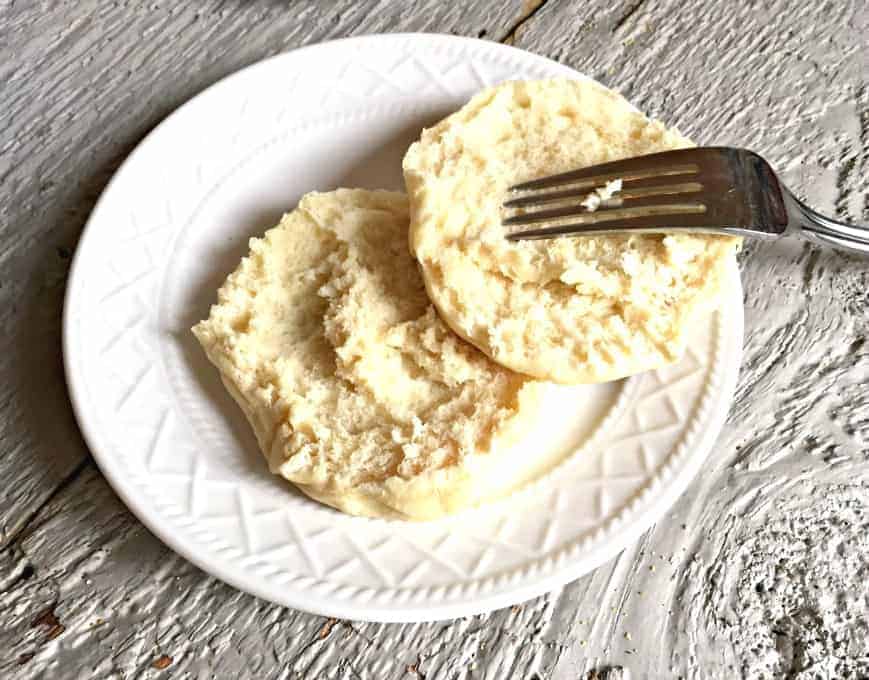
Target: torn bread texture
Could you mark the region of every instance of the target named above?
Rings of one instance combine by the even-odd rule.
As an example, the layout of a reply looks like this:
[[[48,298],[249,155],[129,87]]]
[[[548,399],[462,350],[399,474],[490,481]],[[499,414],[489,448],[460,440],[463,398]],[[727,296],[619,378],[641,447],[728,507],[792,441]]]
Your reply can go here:
[[[589,80],[510,82],[481,92],[461,109],[422,134],[406,153],[403,165],[411,212],[410,245],[420,264],[428,293],[443,318],[455,331],[505,367],[543,379],[565,383],[593,383],[615,379],[672,363],[682,356],[690,328],[699,316],[717,307],[725,274],[739,247],[740,239],[727,236],[686,234],[585,236],[536,241],[506,241],[502,207],[511,185],[544,176],[633,156],[693,145],[687,138],[636,111],[623,97]]]
[[[221,287],[209,317],[192,330],[251,424],[271,470],[285,477],[314,499],[355,515],[421,520],[448,514],[483,501],[490,492],[487,471],[498,464],[498,452],[519,437],[533,422],[542,384],[499,366],[449,330],[431,306],[417,265],[408,251],[408,205],[403,193],[341,189],[333,192],[307,194],[296,209],[262,237],[250,241],[250,253]]]

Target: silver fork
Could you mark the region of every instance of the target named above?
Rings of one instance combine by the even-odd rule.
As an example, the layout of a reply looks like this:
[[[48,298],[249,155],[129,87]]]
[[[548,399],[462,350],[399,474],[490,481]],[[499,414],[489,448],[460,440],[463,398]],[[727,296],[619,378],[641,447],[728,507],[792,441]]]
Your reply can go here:
[[[603,164],[522,183],[511,188],[513,197],[504,204],[506,215],[502,223],[509,228],[506,238],[510,240],[538,239],[617,232],[628,233],[658,233],[675,232],[712,233],[775,239],[786,234],[797,233],[818,243],[869,254],[869,228],[845,223],[821,215],[797,199],[780,181],[769,164],[758,154],[744,149],[724,147],[699,147],[652,154]],[[592,212],[580,202],[597,188],[617,179],[622,180],[622,188]]]

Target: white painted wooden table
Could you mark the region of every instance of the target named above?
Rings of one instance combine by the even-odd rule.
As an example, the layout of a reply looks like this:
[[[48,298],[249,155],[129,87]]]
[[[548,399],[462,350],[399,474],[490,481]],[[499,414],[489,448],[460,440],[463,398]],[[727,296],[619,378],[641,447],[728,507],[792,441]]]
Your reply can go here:
[[[771,159],[792,187],[820,208],[869,223],[869,9],[864,0],[746,2],[742,0],[643,0],[443,2],[219,0],[130,2],[0,0],[0,549],[0,677],[513,678],[662,677],[868,677],[869,583],[869,261],[799,243],[750,244],[741,262],[747,298],[745,364],[731,418],[704,471],[667,518],[616,559],[561,591],[491,615],[435,624],[384,625],[328,620],[271,605],[213,580],[164,547],[130,515],[97,472],[74,424],[62,379],[59,323],[67,266],[88,213],[121,159],[172,109],[224,75],[277,52],[337,37],[385,31],[437,31],[505,41],[563,62],[624,92],[639,107],[677,126],[700,142],[748,145]],[[835,613],[850,612],[844,634]],[[832,604],[811,589],[832,593]]]

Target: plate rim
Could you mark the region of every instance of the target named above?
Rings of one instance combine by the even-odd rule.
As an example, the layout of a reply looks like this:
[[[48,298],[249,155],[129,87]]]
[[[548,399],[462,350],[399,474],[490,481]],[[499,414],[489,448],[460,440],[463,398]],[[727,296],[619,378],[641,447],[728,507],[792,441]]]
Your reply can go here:
[[[65,378],[74,415],[93,459],[111,487],[137,519],[163,543],[206,573],[238,589],[269,601],[318,615],[348,618],[347,604],[341,600],[330,602],[318,595],[312,598],[289,587],[277,600],[271,584],[255,579],[241,571],[238,564],[211,560],[211,552],[198,543],[185,544],[169,518],[154,512],[153,503],[123,481],[122,471],[110,465],[109,457],[95,452],[102,450],[96,424],[88,415],[81,372],[75,366],[73,299],[81,277],[79,269],[85,244],[93,237],[93,225],[99,221],[109,195],[148,145],[176,120],[214,89],[225,87],[257,70],[289,57],[350,44],[382,43],[399,40],[425,40],[437,43],[450,43],[472,47],[482,45],[490,50],[556,66],[570,76],[588,78],[584,74],[544,57],[508,45],[460,36],[413,32],[356,36],[328,41],[285,51],[249,65],[220,79],[186,101],[146,134],[120,165],[102,191],[81,233],[70,267],[62,314],[62,351]],[[692,448],[703,451],[692,456],[665,482],[669,490],[657,494],[646,513],[651,521],[623,525],[610,531],[607,544],[593,552],[591,557],[570,560],[556,568],[548,575],[519,586],[475,597],[471,602],[445,602],[401,607],[367,604],[364,617],[357,611],[349,612],[349,618],[385,622],[408,622],[431,621],[477,614],[527,600],[562,586],[606,562],[645,532],[668,510],[694,478],[711,450],[727,417],[741,362],[743,319],[741,286],[737,285],[731,300],[739,296],[738,314],[731,314],[734,327],[728,331],[735,345],[735,352],[730,358],[736,368],[725,373],[719,386],[723,407],[712,410],[703,423],[707,430],[692,442]],[[687,432],[669,455],[675,455]],[[715,343],[723,334],[717,333]]]

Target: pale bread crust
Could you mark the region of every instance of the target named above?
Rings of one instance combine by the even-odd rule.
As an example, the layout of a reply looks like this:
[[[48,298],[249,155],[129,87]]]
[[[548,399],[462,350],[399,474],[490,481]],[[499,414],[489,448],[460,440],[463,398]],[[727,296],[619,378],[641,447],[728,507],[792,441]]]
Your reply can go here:
[[[275,228],[250,243],[251,251],[220,289],[208,319],[192,328],[227,388],[248,419],[272,471],[285,477],[310,497],[354,515],[421,520],[454,513],[498,493],[487,484],[487,470],[498,463],[498,454],[532,425],[543,385],[500,367],[452,333],[433,310],[407,245],[408,214],[406,197],[399,193],[342,189],[330,193],[310,194]]]
[[[621,96],[591,81],[554,80],[506,83],[478,94],[464,108],[422,133],[421,139],[408,150],[403,164],[411,211],[410,244],[421,266],[429,297],[451,328],[503,366],[542,379],[565,383],[589,383],[609,381],[676,362],[683,353],[691,325],[719,304],[723,282],[741,239],[706,235],[650,235],[591,237],[514,243],[505,241],[501,205],[513,183],[625,157],[690,146],[690,140],[635,111]]]

